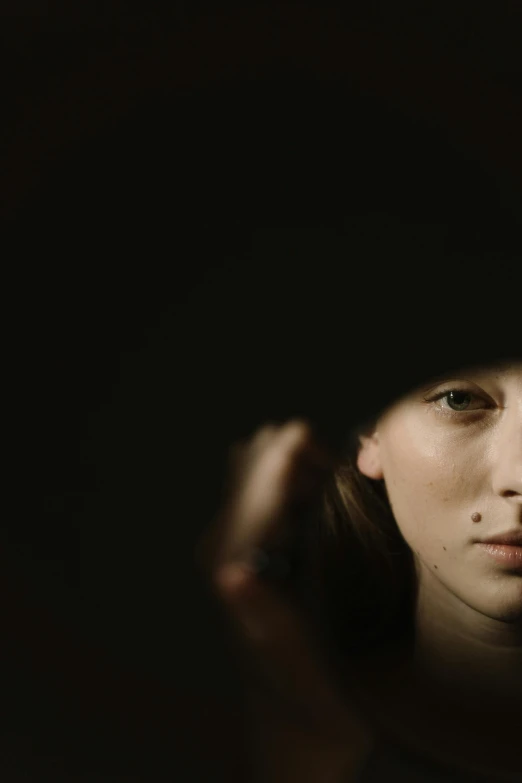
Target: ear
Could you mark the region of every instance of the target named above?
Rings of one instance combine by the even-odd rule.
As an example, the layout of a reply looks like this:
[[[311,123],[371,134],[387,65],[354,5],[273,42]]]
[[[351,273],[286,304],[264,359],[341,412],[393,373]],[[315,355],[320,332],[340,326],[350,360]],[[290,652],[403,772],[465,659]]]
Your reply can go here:
[[[360,446],[357,458],[357,467],[362,474],[371,479],[380,480],[384,478],[382,469],[380,447],[378,433],[375,431],[370,434],[360,436]]]

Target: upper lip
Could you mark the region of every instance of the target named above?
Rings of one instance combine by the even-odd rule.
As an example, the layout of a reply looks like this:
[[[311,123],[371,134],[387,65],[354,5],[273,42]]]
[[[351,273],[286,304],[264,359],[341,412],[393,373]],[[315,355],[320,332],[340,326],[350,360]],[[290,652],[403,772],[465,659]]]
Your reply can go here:
[[[480,543],[497,544],[501,544],[515,546],[522,546],[522,530],[516,530],[496,535],[484,540],[481,540]]]

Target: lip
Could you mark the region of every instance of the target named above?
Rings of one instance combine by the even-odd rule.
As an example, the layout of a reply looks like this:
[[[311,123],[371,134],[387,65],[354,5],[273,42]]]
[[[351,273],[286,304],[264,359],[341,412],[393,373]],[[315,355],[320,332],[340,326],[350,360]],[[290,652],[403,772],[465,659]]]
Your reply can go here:
[[[522,529],[520,530],[511,531],[491,537],[487,539],[481,540],[478,542],[485,544],[497,544],[509,546],[515,546],[522,547]]]
[[[487,542],[477,542],[480,548],[498,564],[503,567],[509,570],[513,570],[522,572],[522,545],[512,545]]]

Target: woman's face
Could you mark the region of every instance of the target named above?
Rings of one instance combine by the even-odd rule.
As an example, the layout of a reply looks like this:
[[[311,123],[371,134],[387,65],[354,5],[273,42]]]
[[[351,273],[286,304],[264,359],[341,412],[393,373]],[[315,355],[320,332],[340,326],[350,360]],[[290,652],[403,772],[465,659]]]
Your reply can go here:
[[[396,520],[404,538],[413,551],[420,579],[434,580],[470,607],[491,618],[507,621],[522,619],[522,561],[512,558],[499,562],[478,541],[516,530],[522,537],[522,361],[497,367],[468,370],[428,383],[389,408],[378,421],[375,430],[363,439],[357,464],[362,473],[373,479],[383,479]]]

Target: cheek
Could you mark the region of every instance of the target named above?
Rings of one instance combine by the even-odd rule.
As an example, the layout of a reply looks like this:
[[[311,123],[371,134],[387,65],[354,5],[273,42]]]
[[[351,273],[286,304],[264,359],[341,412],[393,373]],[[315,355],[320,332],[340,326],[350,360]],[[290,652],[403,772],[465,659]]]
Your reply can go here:
[[[473,456],[467,448],[447,429],[425,425],[417,417],[412,421],[403,419],[395,424],[391,424],[384,430],[381,448],[384,478],[391,505],[398,525],[405,539],[414,551],[434,557],[442,551],[442,546],[450,547],[452,542],[462,538],[464,520],[475,510],[478,474],[476,469],[470,469]]]

